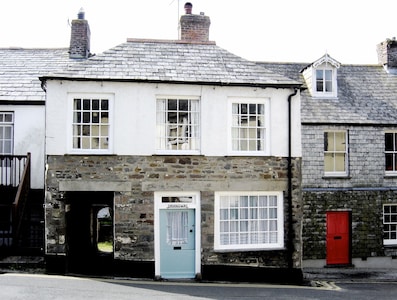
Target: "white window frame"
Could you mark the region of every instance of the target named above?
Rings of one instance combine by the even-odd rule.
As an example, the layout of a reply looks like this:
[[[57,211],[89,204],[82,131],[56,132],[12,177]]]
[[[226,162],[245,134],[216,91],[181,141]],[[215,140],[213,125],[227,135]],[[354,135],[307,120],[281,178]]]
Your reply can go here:
[[[337,69],[340,65],[336,62],[327,60],[331,59],[326,57],[318,63],[314,63],[312,70],[312,96],[319,98],[337,98],[338,93],[337,78]],[[328,92],[324,90],[326,86],[325,83],[325,71],[332,71],[332,91]],[[317,71],[323,71],[323,91],[317,91]]]
[[[113,154],[113,128],[114,120],[113,115],[114,107],[114,94],[84,93],[72,93],[68,95],[68,112],[68,121],[67,142],[69,153],[76,154]],[[74,99],[95,99],[108,100],[108,129],[108,149],[88,149],[74,148],[73,141],[74,107]]]
[[[384,230],[383,228],[384,234],[383,241],[384,245],[397,245],[397,204],[384,204],[382,213],[383,215],[383,222]],[[395,236],[395,238],[389,238],[385,238],[385,229],[386,225],[390,227],[387,232],[389,232],[389,237],[393,233]],[[385,211],[385,207],[394,207],[394,211],[392,213],[391,209],[386,215]],[[395,221],[391,221],[392,217],[394,217]],[[394,227],[393,230],[391,227]]]
[[[221,191],[215,192],[214,217],[214,249],[217,251],[236,251],[271,250],[284,249],[284,206],[283,193],[278,191],[273,192],[255,191]],[[221,201],[227,201],[233,198],[239,203],[237,207],[233,207],[234,209],[238,209],[238,216],[233,220],[238,223],[239,230],[234,232],[239,235],[240,239],[241,232],[240,227],[242,222],[245,222],[247,230],[245,233],[249,232],[248,240],[252,238],[254,233],[259,234],[269,234],[270,229],[268,226],[268,230],[260,230],[259,221],[272,221],[270,216],[268,214],[268,218],[260,218],[259,213],[259,207],[269,209],[269,206],[260,206],[259,201],[257,206],[250,207],[249,196],[258,196],[256,197],[264,196],[273,196],[277,197],[276,204],[276,227],[276,242],[251,243],[241,244],[237,243],[231,244],[221,244]],[[240,207],[243,202],[242,197],[248,197],[248,206]],[[257,230],[251,228],[250,221],[257,222]],[[252,218],[250,210],[252,207],[253,211],[254,216],[256,208],[257,218]],[[242,217],[243,210],[245,210],[246,218]],[[222,221],[227,222],[227,218]]]
[[[348,175],[349,155],[349,140],[348,131],[346,130],[324,130],[324,135],[323,133],[324,140],[323,155],[324,155],[323,159],[324,169],[324,176],[330,177],[335,176],[346,176]],[[330,150],[326,151],[325,148],[325,133],[331,134],[330,133],[334,134],[339,133],[344,133],[345,139],[345,147],[343,151],[334,150]],[[326,156],[327,152],[334,155],[343,153],[345,158],[344,167],[345,171],[327,171],[325,169],[325,164]],[[334,157],[334,170],[335,170],[335,164],[336,160]],[[334,140],[335,142],[335,137]]]
[[[385,175],[393,176],[397,176],[397,131],[386,131],[385,134]],[[386,150],[386,134],[393,134],[393,150]],[[391,170],[387,170],[386,167],[387,167],[386,162],[386,155],[388,154],[393,156],[393,169]]]
[[[157,96],[156,99],[156,154],[189,155],[197,155],[201,153],[201,101],[200,97],[194,96]],[[175,111],[168,111],[168,107],[165,107],[168,100],[187,101],[194,101],[194,105],[190,102],[189,106],[188,117],[177,121],[177,123],[169,123],[167,119],[167,114],[170,112],[174,112],[178,114],[186,112],[178,109]],[[195,111],[191,109],[195,106]],[[163,103],[160,101],[166,101]]]
[[[14,150],[13,148],[14,146],[14,112],[4,111],[0,111],[0,115],[2,115],[2,117],[0,121],[0,129],[2,132],[3,137],[0,141],[2,147],[0,149],[4,149],[0,152],[0,154],[5,155],[12,155]],[[7,128],[10,128],[11,132],[10,133],[10,137],[5,139],[4,135],[5,131],[3,131]],[[6,152],[4,150],[5,146],[5,142],[9,142],[10,144],[10,151]],[[5,118],[6,115],[11,117],[11,121],[6,121]]]
[[[270,98],[244,98],[230,97],[228,103],[228,127],[229,131],[228,146],[228,151],[230,155],[241,156],[245,156],[270,155]],[[264,124],[251,129],[259,128],[263,128],[264,136],[261,142],[265,144],[262,150],[233,150],[233,128],[239,128],[234,123],[232,119],[238,117],[238,115],[234,116],[233,111],[233,104],[259,104],[264,105]]]

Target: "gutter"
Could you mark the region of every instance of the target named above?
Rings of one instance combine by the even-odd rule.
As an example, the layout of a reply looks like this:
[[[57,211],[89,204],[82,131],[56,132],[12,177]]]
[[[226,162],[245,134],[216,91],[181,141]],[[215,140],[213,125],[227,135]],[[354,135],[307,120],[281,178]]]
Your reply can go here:
[[[44,91],[46,90],[46,81],[50,80],[69,81],[77,81],[106,82],[133,82],[137,83],[172,84],[187,84],[191,85],[214,86],[221,86],[244,87],[267,88],[297,88],[301,87],[301,84],[297,82],[270,82],[266,83],[238,82],[209,81],[189,81],[166,79],[144,79],[110,78],[92,78],[78,77],[56,76],[43,76],[38,78],[41,82],[41,86]]]
[[[295,235],[293,231],[293,224],[292,226],[293,221],[292,200],[292,177],[293,179],[292,170],[292,123],[291,102],[292,98],[297,94],[298,90],[297,88],[294,88],[294,92],[288,96],[288,156],[287,160],[288,166],[288,221],[288,239],[287,243],[288,259],[288,268],[293,270],[293,262],[294,244],[293,242]]]

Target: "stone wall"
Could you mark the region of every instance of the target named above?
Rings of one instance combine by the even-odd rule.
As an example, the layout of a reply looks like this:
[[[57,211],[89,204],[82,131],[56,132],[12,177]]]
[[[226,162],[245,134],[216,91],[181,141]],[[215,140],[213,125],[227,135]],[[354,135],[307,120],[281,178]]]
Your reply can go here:
[[[393,255],[396,251],[391,248],[384,248],[383,243],[383,234],[382,205],[386,203],[397,203],[397,176],[385,176],[385,158],[384,149],[385,131],[394,129],[389,127],[373,126],[327,125],[304,125],[302,129],[302,145],[303,149],[302,168],[303,214],[303,259],[324,259],[326,255],[326,211],[339,210],[352,210],[352,258],[363,258],[375,256]],[[348,172],[347,176],[334,177],[324,176],[324,130],[348,130]]]
[[[367,190],[363,190],[337,191],[305,191],[303,194],[304,207],[303,228],[303,259],[324,259],[326,256],[326,211],[342,210],[351,211],[352,219],[352,258],[362,258],[382,256],[395,256],[397,248],[383,246],[383,204],[390,204],[397,203],[397,190]]]
[[[257,266],[287,266],[288,250],[269,251],[227,252],[221,253],[213,251],[214,233],[214,191],[284,191],[285,246],[288,241],[288,188],[287,159],[270,157],[215,157],[193,156],[62,156],[49,156],[46,186],[46,233],[47,241],[46,248],[47,254],[62,254],[67,253],[65,219],[65,199],[69,195],[59,188],[67,183],[79,190],[96,182],[105,189],[109,189],[109,182],[115,182],[115,188],[121,182],[130,184],[128,189],[115,190],[114,202],[115,244],[115,258],[121,260],[154,261],[154,191],[201,191],[201,222],[202,264],[239,264]],[[293,192],[292,197],[293,223],[294,267],[301,268],[301,222],[302,212],[300,183],[301,179],[300,159],[292,159],[293,173]]]

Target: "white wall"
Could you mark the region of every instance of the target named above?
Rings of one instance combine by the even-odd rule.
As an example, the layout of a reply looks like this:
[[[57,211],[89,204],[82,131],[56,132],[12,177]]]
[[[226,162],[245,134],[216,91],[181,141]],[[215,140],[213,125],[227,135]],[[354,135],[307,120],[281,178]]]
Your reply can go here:
[[[0,106],[0,111],[7,111],[14,112],[14,155],[26,155],[29,151],[31,154],[31,188],[36,189],[44,189],[44,150],[45,118],[45,107],[33,105],[32,106],[20,105],[8,105],[6,106]]]
[[[46,148],[47,154],[60,155],[70,153],[71,111],[72,103],[70,93],[101,94],[108,94],[114,96],[113,133],[113,154],[124,155],[155,155],[156,113],[156,96],[182,96],[201,97],[201,154],[209,156],[223,156],[230,155],[228,148],[228,141],[230,130],[228,126],[228,103],[231,97],[244,99],[261,98],[270,98],[270,133],[270,156],[288,156],[288,95],[292,93],[292,89],[253,88],[187,85],[136,83],[62,81],[50,80],[47,83],[47,103],[46,116],[47,120],[46,135]],[[292,99],[293,122],[293,156],[301,156],[300,137],[300,99],[298,95]]]

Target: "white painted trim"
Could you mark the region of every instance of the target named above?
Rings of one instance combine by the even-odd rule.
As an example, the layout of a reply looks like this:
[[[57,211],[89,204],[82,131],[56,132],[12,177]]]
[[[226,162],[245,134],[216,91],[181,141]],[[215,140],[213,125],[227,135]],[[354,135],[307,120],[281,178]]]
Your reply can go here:
[[[284,204],[283,193],[280,191],[225,191],[220,192],[215,192],[214,215],[214,251],[238,251],[273,250],[284,249]],[[232,195],[237,196],[255,196],[259,195],[268,196],[277,196],[277,229],[278,227],[277,235],[278,243],[272,244],[232,245],[220,245],[220,202],[219,197],[224,195],[228,196]]]
[[[170,203],[162,203],[160,199],[164,196],[168,197],[179,196],[177,197],[186,196],[192,196],[194,200],[192,203],[182,203],[188,209],[195,209],[195,274],[201,274],[201,209],[200,192],[176,191],[166,191],[164,192],[154,192],[154,233],[155,255],[155,277],[160,277],[160,209],[167,209]]]
[[[270,109],[271,111],[270,102],[270,98],[261,98],[239,97],[229,97],[227,105],[227,139],[228,143],[227,147],[229,155],[236,156],[261,156],[270,155],[271,128],[270,124],[271,124],[270,120],[271,116]],[[265,146],[264,150],[260,151],[236,151],[232,149],[232,107],[234,103],[260,104],[264,104],[265,108],[265,115],[264,113],[265,121]]]
[[[67,115],[66,119],[67,121],[66,136],[67,142],[66,140],[67,152],[69,154],[83,154],[96,155],[113,154],[114,138],[113,127],[114,129],[114,94],[106,93],[68,93],[67,100]],[[109,100],[109,134],[108,149],[73,149],[73,130],[72,126],[73,120],[73,100],[76,98],[87,98],[91,99],[100,98]]]

